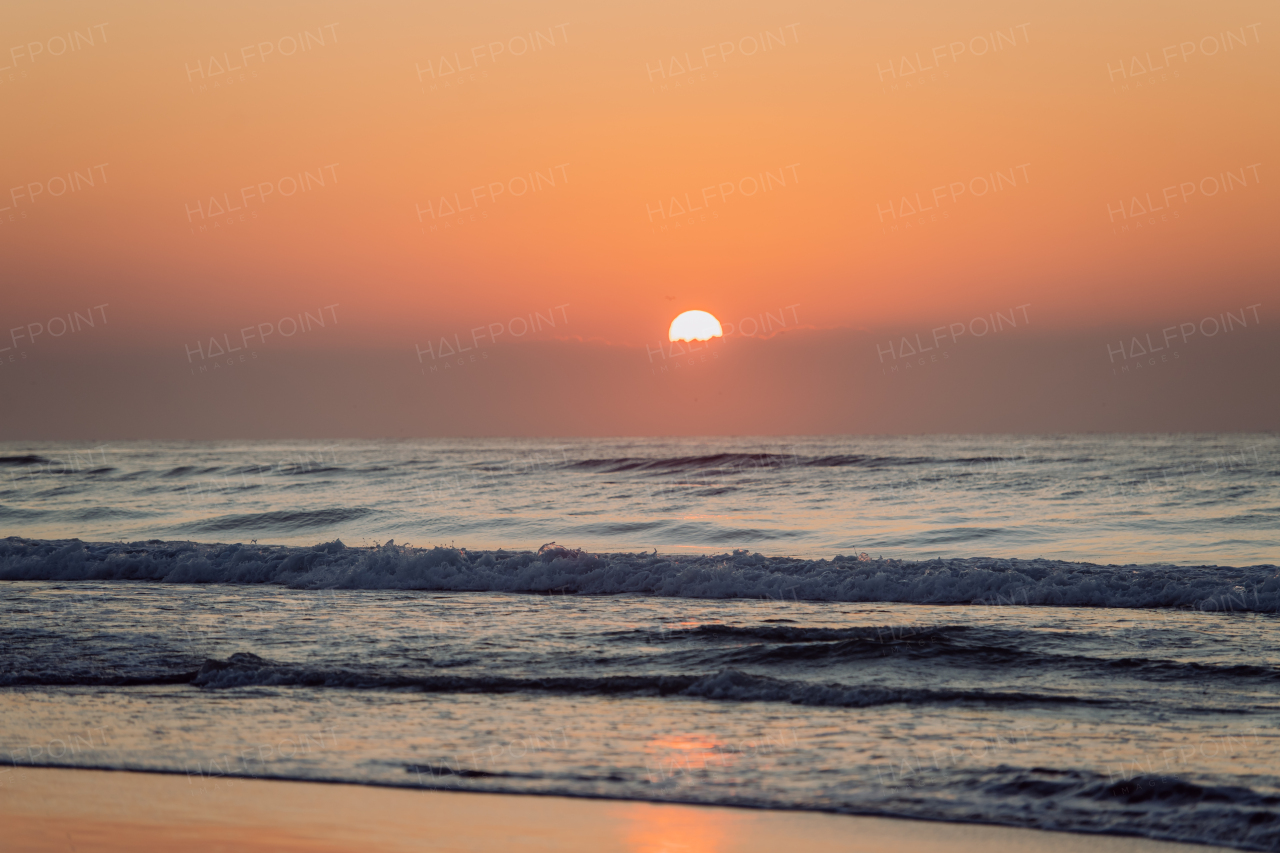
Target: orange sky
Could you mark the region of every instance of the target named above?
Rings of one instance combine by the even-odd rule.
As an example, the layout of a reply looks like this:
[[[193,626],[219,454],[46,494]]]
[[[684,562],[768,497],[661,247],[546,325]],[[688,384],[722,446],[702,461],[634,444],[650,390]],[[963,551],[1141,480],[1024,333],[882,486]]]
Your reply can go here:
[[[1275,7],[1262,2],[947,3],[714,2],[433,4],[361,1],[269,4],[31,3],[7,10],[0,73],[6,119],[0,225],[6,328],[107,304],[111,320],[95,341],[109,348],[173,350],[192,340],[335,305],[342,336],[312,336],[305,346],[412,352],[428,339],[567,305],[564,324],[540,333],[635,345],[662,339],[672,316],[692,307],[733,319],[796,304],[801,325],[866,330],[930,326],[1030,303],[1044,332],[1165,323],[1276,297],[1277,78]],[[59,343],[69,352],[89,343],[84,335]]]

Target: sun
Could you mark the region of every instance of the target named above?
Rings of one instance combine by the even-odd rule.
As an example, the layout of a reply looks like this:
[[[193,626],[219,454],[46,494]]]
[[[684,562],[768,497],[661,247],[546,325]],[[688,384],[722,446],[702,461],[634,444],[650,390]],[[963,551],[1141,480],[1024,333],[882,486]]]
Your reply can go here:
[[[715,337],[721,337],[723,333],[719,321],[710,313],[699,310],[690,310],[682,313],[672,321],[669,331],[669,341],[705,341]]]

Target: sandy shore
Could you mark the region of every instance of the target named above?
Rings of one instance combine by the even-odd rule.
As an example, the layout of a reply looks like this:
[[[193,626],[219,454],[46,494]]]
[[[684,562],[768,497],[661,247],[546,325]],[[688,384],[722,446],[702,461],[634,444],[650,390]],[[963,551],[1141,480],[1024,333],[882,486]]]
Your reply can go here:
[[[1114,837],[1077,835],[995,827],[808,813],[718,808],[566,798],[410,790],[353,785],[234,779],[192,781],[182,775],[12,767],[0,776],[0,851],[111,851],[316,851],[322,853],[345,851],[628,851],[632,853],[705,853],[856,850],[865,853],[1013,853],[1020,850],[1053,853],[1149,853],[1222,849]]]

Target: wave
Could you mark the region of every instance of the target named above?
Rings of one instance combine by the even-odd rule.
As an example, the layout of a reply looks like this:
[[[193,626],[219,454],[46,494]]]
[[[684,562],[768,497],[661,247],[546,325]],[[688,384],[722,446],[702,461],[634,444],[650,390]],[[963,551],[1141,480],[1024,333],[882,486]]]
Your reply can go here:
[[[0,520],[12,522],[33,522],[55,514],[52,511],[0,504]]]
[[[937,756],[918,756],[885,768],[880,780],[907,795],[878,804],[895,816],[964,821],[978,817],[985,822],[1047,830],[1134,835],[1160,840],[1230,846],[1250,850],[1280,849],[1280,798],[1268,790],[1266,777],[1252,777],[1264,790],[1239,785],[1232,777],[1197,774],[1197,778],[1139,770],[1136,762],[1129,767],[1108,764],[1109,776],[1081,769],[1003,766],[983,770],[935,772]],[[1160,764],[1149,759],[1144,764]]]
[[[0,679],[2,686],[135,686],[185,684],[208,690],[260,687],[287,687],[487,694],[539,693],[572,696],[646,696],[679,697],[725,702],[776,702],[807,706],[860,708],[891,704],[975,702],[1007,704],[1107,704],[1100,700],[1085,700],[1073,696],[957,689],[894,688],[778,679],[729,669],[712,674],[523,677],[492,675],[391,674],[336,668],[320,668],[275,662],[251,653],[239,652],[224,660],[208,659],[195,671],[154,672],[127,676],[109,673],[87,672],[42,673],[12,672]]]
[[[795,662],[834,663],[876,660],[892,653],[897,661],[940,661],[949,667],[970,666],[1012,668],[1022,671],[1047,667],[1077,669],[1085,667],[1156,681],[1177,682],[1186,679],[1247,679],[1265,682],[1280,680],[1280,668],[1262,664],[1228,664],[1144,658],[1095,656],[1044,648],[1029,632],[962,625],[927,625],[865,626],[839,629],[783,626],[735,626],[712,624],[654,632],[642,630],[617,633],[639,635],[649,643],[700,639],[738,641],[721,649],[715,659],[738,666],[784,664]],[[1087,643],[1098,636],[1073,632],[1073,641]]]
[[[260,513],[230,515],[217,517],[183,525],[178,529],[182,532],[197,534],[213,534],[237,531],[268,531],[286,533],[326,527],[356,520],[372,514],[373,510],[361,507],[347,508],[330,508],[306,511],[275,511]]]
[[[644,472],[667,473],[713,470],[722,472],[743,471],[765,468],[842,468],[849,467],[875,469],[928,465],[951,466],[990,466],[1055,461],[1011,456],[889,456],[866,454],[838,454],[812,455],[765,453],[740,453],[727,452],[694,456],[648,457],[626,457],[587,459],[563,463],[562,468],[600,473]],[[946,476],[958,476],[954,471]]]
[[[961,702],[976,702],[1010,704],[1106,704],[1104,700],[1087,700],[1076,696],[953,689],[895,688],[800,682],[753,675],[732,669],[698,679],[679,695],[724,701],[746,702],[753,701],[785,702],[808,706],[856,708],[898,703],[913,704]]]
[[[8,455],[4,456],[0,456],[0,465],[28,465],[49,464],[53,461],[38,455],[27,454],[14,456]]]
[[[208,660],[188,683],[208,690],[247,687],[315,687],[349,689],[417,690],[421,692],[503,694],[531,692],[586,696],[671,696],[727,702],[779,702],[808,706],[857,708],[900,703],[978,702],[1009,704],[1102,704],[1072,696],[956,689],[895,688],[786,680],[728,669],[714,674],[519,677],[483,675],[393,675],[337,669],[319,669],[273,662],[250,653],[236,653],[226,660]]]
[[[219,471],[217,467],[205,468],[200,468],[193,466],[181,465],[159,475],[162,477],[169,478],[184,477],[190,475],[196,475],[214,473]]]
[[[155,513],[150,511],[127,509],[116,506],[92,506],[63,513],[62,516],[65,520],[72,521],[130,520],[142,519],[154,517]]]
[[[970,626],[864,626],[845,628],[821,628],[775,625],[753,626],[738,626],[719,624],[705,624],[691,627],[668,629],[665,634],[673,638],[699,637],[758,640],[777,643],[811,643],[861,639],[887,643],[896,640],[935,641],[946,635],[961,634],[971,631]]]
[[[748,470],[766,468],[805,467],[856,467],[875,468],[927,464],[947,461],[926,457],[892,457],[852,454],[813,456],[767,453],[719,453],[697,456],[661,457],[626,457],[580,460],[563,464],[564,468],[602,473],[616,473],[636,471],[662,473],[688,472],[702,470]],[[987,461],[985,457],[971,461]]]
[[[126,675],[97,672],[35,672],[16,670],[9,672],[0,673],[0,687],[35,686],[67,687],[130,686],[145,686],[190,684],[198,673],[194,671],[186,671],[132,675]]]
[[[1064,606],[1124,608],[1187,608],[1219,612],[1280,612],[1280,568],[1274,565],[1243,567],[1147,565],[1109,566],[1042,559],[973,558],[923,561],[865,560],[839,555],[830,560],[764,556],[739,550],[730,555],[593,554],[574,549],[544,546],[539,552],[477,551],[439,546],[430,549],[402,546],[348,547],[338,540],[310,547],[209,544],[186,542],[85,543],[79,540],[34,540],[11,536],[0,542],[0,580],[148,580],[172,583],[272,583],[300,589],[401,589],[530,593],[633,594],[712,599],[747,598],[802,601],[897,602],[981,606]],[[290,526],[321,522],[321,513],[366,514],[373,511],[360,508],[309,513],[272,513],[231,517],[216,522],[254,529],[272,523]]]
[[[407,772],[416,774],[420,781],[424,773],[428,778],[435,779],[446,777],[456,777],[466,779],[535,779],[539,780],[547,778],[545,774],[492,771],[487,771],[474,768],[464,767],[455,759],[459,766],[451,768],[446,762],[438,765],[424,764],[407,764],[403,765]]]

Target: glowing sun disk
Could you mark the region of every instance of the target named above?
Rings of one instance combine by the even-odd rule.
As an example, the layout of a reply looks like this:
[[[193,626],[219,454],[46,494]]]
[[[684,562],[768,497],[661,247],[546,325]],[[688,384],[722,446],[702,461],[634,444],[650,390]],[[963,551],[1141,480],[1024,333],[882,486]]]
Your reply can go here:
[[[710,313],[699,310],[691,310],[682,313],[672,321],[669,331],[669,341],[706,341],[713,337],[721,337],[723,333],[719,321]]]

